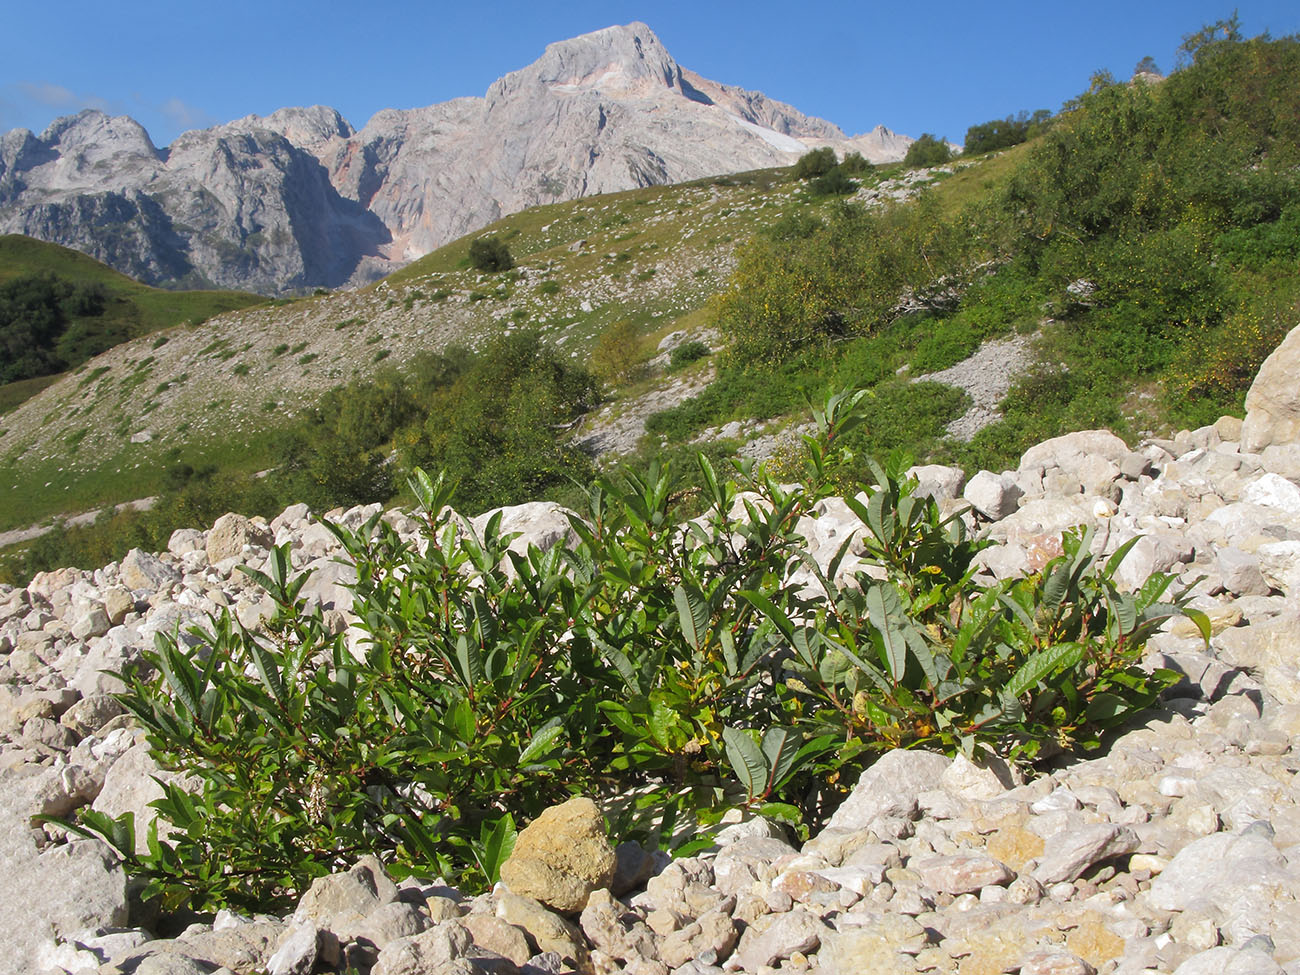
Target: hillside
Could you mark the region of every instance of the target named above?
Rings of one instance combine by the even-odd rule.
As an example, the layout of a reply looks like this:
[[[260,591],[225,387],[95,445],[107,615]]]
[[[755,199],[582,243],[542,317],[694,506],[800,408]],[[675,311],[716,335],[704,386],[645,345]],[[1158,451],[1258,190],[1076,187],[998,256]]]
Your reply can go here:
[[[328,107],[290,108],[185,133],[160,150],[136,121],[89,110],[56,121],[40,135],[22,129],[0,135],[0,232],[15,232],[75,247],[143,281],[168,287],[224,287],[287,295],[368,282],[509,213],[552,202],[792,163],[810,146],[827,145],[877,161],[900,159],[911,140],[880,128],[857,138],[762,94],[711,81],[679,65],[645,24],[612,27],[550,45],[535,63],[498,79],[482,97],[465,97],[423,108],[379,111],[360,131]]]
[[[864,457],[899,451],[972,469],[1009,467],[1031,443],[1074,429],[1107,426],[1129,439],[1174,433],[1241,410],[1246,381],[1292,323],[1300,293],[1293,228],[1300,195],[1294,168],[1297,41],[1211,37],[1189,52],[1189,65],[1159,84],[1101,79],[1034,139],[1007,151],[929,170],[873,169],[850,161],[824,177],[774,169],[536,208],[448,246],[373,287],[242,312],[116,349],[13,413],[0,430],[0,460],[14,473],[7,527],[166,491],[169,517],[202,520],[226,510],[270,511],[292,499],[321,507],[392,497],[413,465],[444,467],[461,480],[465,501],[487,506],[564,493],[593,476],[592,450],[669,457],[698,441],[771,461],[778,474],[799,463],[806,401],[830,388],[867,387],[864,423],[847,439],[856,459],[837,473],[846,484],[865,476]],[[106,551],[165,537],[172,526],[158,517],[121,524]],[[514,267],[492,274],[469,268],[470,247],[493,240],[513,253]]]
[[[58,371],[78,366],[88,358],[125,341],[184,322],[200,323],[210,316],[264,302],[266,298],[248,293],[167,291],[145,286],[79,252],[19,235],[0,235],[0,357],[0,379],[17,373],[15,381],[0,385],[0,413],[6,412],[53,380]],[[21,369],[18,359],[35,352],[40,355]]]

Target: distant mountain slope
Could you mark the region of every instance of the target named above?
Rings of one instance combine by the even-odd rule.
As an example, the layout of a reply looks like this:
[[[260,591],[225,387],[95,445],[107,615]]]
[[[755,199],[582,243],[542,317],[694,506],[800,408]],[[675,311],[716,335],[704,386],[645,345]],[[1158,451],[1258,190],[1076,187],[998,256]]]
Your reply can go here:
[[[50,381],[40,379],[73,367],[119,343],[167,327],[188,322],[197,325],[212,316],[267,301],[259,295],[230,291],[167,291],[146,286],[77,251],[19,235],[0,235],[0,414],[5,412]]]
[[[291,108],[181,135],[169,148],[157,149],[138,122],[93,111],[57,120],[40,136],[18,129],[0,137],[0,229],[72,246],[144,281],[169,287],[217,286],[280,294],[370,281],[502,216],[537,204],[790,163],[811,146],[827,145],[877,161],[899,160],[912,140],[881,128],[851,139],[835,126],[758,93],[713,82],[679,66],[648,26],[634,22],[550,45],[538,61],[495,82],[482,98],[466,97],[420,109],[380,111],[360,132],[329,107]]]

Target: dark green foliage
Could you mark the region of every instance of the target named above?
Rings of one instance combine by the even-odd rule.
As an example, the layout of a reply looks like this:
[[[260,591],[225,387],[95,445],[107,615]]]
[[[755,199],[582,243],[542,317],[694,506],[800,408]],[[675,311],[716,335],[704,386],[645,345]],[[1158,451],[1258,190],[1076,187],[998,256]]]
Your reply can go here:
[[[79,363],[128,337],[124,330],[97,330],[88,320],[102,315],[107,298],[103,286],[94,283],[74,284],[48,273],[16,277],[0,283],[0,383],[7,383],[55,373]]]
[[[837,166],[837,160],[834,150],[829,147],[821,147],[805,154],[798,160],[793,168],[793,174],[796,179],[806,180],[825,175]]]
[[[925,133],[910,145],[904,158],[903,165],[907,168],[925,168],[944,164],[951,159],[952,153],[945,139],[929,133]]]
[[[841,167],[836,167],[825,174],[812,179],[809,183],[809,191],[816,196],[839,196],[853,193],[857,188],[857,183],[848,177]]]
[[[472,511],[539,498],[574,480],[588,480],[592,470],[590,458],[565,442],[564,434],[575,419],[594,404],[599,385],[593,376],[530,332],[518,332],[492,340],[445,385],[431,393],[424,425],[398,440],[406,464],[446,469],[460,481],[455,503]]]
[[[846,174],[852,176],[863,175],[872,171],[874,167],[859,152],[851,152],[846,154],[838,167]]]
[[[683,343],[673,348],[669,355],[669,370],[677,370],[710,354],[711,350],[703,341],[695,340]]]
[[[972,156],[1021,144],[1040,132],[1051,118],[1051,113],[1043,108],[1030,114],[1023,111],[1015,115],[971,126],[967,131],[963,147],[963,155]]]
[[[876,753],[914,745],[977,757],[988,750],[1024,764],[1063,747],[1096,748],[1101,734],[1150,704],[1176,674],[1137,668],[1146,640],[1183,605],[1168,576],[1155,575],[1136,593],[1119,592],[1111,578],[1124,550],[1098,565],[1086,536],[1066,535],[1062,556],[1026,579],[981,587],[971,580],[979,544],[895,471],[872,465],[874,484],[842,501],[863,523],[863,560],[886,575],[837,576],[843,548],[823,574],[796,527],[827,496],[862,395],[837,394],[815,411],[805,484],[789,488],[743,464],[726,480],[702,457],[697,463],[703,515],[678,528],[678,481],[663,467],[598,480],[588,489],[572,546],[512,553],[494,518],[480,535],[466,531],[448,506],[453,488],[416,470],[411,486],[425,528],[421,540],[404,540],[377,516],[358,530],[335,529],[357,571],[354,606],[360,638],[349,648],[299,596],[307,576],[292,577],[288,545],[274,551],[266,573],[245,569],[275,606],[263,632],[248,631],[226,613],[185,634],[158,634],[147,672],[128,676],[122,703],[144,728],[160,765],[199,780],[193,793],[169,782],[153,806],[178,829],[164,840],[151,830],[147,853],[135,854],[134,822],[88,811],[70,829],[107,839],[162,908],[284,910],[317,878],[373,851],[398,873],[493,881],[521,823],[568,794],[636,791],[638,799],[611,823],[614,838],[667,847],[674,831],[737,802],[807,831],[817,828]],[[808,565],[818,581],[809,588],[794,573]],[[1209,621],[1187,610],[1206,635]],[[759,500],[739,505],[742,489]]]
[[[469,246],[469,259],[471,267],[479,271],[490,273],[504,272],[514,267],[514,262],[507,244],[494,234],[474,239]]]

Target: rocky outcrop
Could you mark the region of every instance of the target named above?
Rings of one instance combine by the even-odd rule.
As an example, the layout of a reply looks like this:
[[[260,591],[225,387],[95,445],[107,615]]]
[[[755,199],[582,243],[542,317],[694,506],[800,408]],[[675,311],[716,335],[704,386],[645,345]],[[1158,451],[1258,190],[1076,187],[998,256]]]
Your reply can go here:
[[[963,486],[956,471],[918,469],[947,511],[965,507],[960,490],[980,503],[962,516],[998,544],[982,553],[989,576],[1015,576],[1055,554],[1060,526],[1089,522],[1099,551],[1111,552],[1138,534],[1130,580],[1135,585],[1155,567],[1181,573],[1213,627],[1209,644],[1179,623],[1152,639],[1146,664],[1182,675],[1157,705],[1090,755],[1066,758],[1027,782],[1006,764],[916,751],[888,751],[869,768],[825,827],[802,844],[778,825],[730,812],[707,850],[674,861],[626,843],[610,851],[597,805],[577,799],[548,811],[523,832],[495,890],[473,897],[451,884],[392,879],[372,856],[315,883],[286,918],[243,918],[224,912],[171,938],[155,938],[147,917],[132,915],[123,870],[105,846],[33,824],[35,815],[64,815],[80,806],[140,808],[154,774],[130,720],[107,702],[102,674],[135,659],[156,633],[230,605],[238,614],[256,609],[260,595],[226,552],[264,568],[270,542],[288,544],[296,571],[339,570],[336,538],[300,505],[265,524],[228,516],[211,529],[173,535],[171,551],[88,572],[70,569],[38,576],[25,589],[0,588],[0,873],[0,972],[269,971],[474,972],[565,971],[708,975],[730,971],[1005,973],[1292,973],[1300,971],[1300,800],[1295,743],[1300,740],[1300,571],[1300,481],[1274,467],[1294,440],[1251,453],[1238,439],[1241,423],[1224,422],[1131,448],[1104,431],[1083,431],[1036,446],[1013,471],[980,473]],[[861,530],[847,505],[826,503],[803,524],[819,558]],[[539,506],[506,512],[522,539],[552,545],[564,537],[553,508]],[[308,597],[347,622],[346,576],[329,576]],[[384,516],[402,536],[418,531],[415,520],[396,510]],[[379,510],[370,506],[329,516],[354,527]]]
[[[19,129],[0,136],[0,232],[22,233],[75,248],[148,283],[176,286],[212,285],[278,294],[369,281],[503,216],[531,206],[601,193],[791,163],[810,146],[827,145],[877,161],[901,159],[911,140],[880,127],[858,138],[758,93],[713,82],[679,66],[648,27],[637,23],[610,28],[551,45],[536,63],[497,80],[482,98],[462,98],[420,109],[379,111],[359,132],[327,107],[290,108],[184,134],[165,150],[156,148],[138,122],[90,110],[54,122],[41,136]]]

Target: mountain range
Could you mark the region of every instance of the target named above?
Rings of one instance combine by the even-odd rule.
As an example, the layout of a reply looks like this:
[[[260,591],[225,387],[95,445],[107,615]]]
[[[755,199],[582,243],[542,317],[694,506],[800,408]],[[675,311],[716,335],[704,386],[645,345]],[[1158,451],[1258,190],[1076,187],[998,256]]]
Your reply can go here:
[[[167,148],[157,148],[139,122],[90,110],[56,120],[40,136],[22,128],[0,135],[0,233],[19,233],[75,248],[147,283],[165,287],[222,287],[282,295],[369,282],[501,217],[539,204],[791,163],[810,148],[827,145],[879,162],[901,159],[912,140],[881,127],[851,138],[834,125],[754,92],[712,81],[680,66],[646,24],[612,27],[550,45],[539,60],[494,82],[483,97],[464,97],[418,109],[380,111],[360,131],[329,107],[288,108],[182,134]]]

